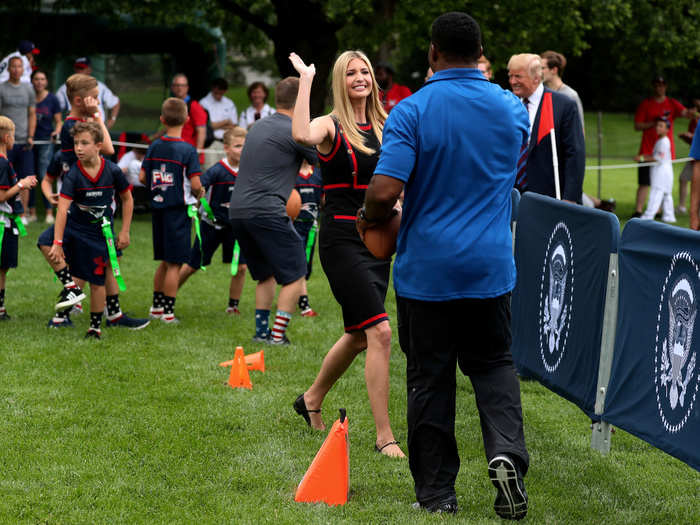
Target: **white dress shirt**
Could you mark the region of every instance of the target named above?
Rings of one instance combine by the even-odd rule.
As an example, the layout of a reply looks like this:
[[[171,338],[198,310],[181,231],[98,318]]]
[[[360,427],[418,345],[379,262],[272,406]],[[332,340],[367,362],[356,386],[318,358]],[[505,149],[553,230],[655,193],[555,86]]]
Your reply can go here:
[[[540,83],[533,93],[528,97],[528,103],[526,108],[528,112],[530,123],[530,134],[532,134],[532,129],[543,94],[544,87],[542,83]],[[524,99],[522,99],[524,103]]]

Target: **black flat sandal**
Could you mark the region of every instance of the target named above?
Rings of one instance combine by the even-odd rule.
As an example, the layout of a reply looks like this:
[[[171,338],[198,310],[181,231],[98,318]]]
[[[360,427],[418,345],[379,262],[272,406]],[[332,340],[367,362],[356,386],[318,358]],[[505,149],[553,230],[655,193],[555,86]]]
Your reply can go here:
[[[311,426],[310,418],[308,414],[311,413],[320,413],[322,409],[313,409],[311,410],[307,409],[303,395],[303,394],[299,395],[293,404],[295,411],[304,418],[308,426]]]
[[[388,446],[393,445],[399,445],[401,441],[395,440],[386,443],[380,447],[375,443],[374,448],[375,452],[379,453],[383,452],[381,451]]]

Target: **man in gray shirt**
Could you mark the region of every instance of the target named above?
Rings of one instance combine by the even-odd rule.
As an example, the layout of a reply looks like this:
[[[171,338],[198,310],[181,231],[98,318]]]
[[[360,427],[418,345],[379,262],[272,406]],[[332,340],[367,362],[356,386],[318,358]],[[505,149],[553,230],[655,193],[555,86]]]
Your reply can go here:
[[[240,245],[251,275],[258,283],[256,289],[256,330],[253,341],[268,341],[272,344],[290,344],[285,333],[300,294],[306,271],[306,261],[303,243],[286,212],[286,203],[292,190],[303,158],[313,165],[318,160],[315,150],[298,144],[292,139],[291,120],[298,90],[298,78],[288,77],[278,83],[276,89],[277,113],[254,124],[248,133],[242,154],[236,184],[232,193],[229,212],[233,231]],[[269,326],[269,313],[274,299],[276,283],[282,284],[278,299],[278,308],[272,330]]]
[[[35,174],[34,159],[31,149],[33,145],[34,134],[36,126],[36,98],[34,90],[31,84],[20,82],[25,68],[20,57],[15,56],[9,59],[9,80],[0,84],[0,115],[10,118],[15,125],[15,143],[13,147],[8,153],[8,159],[13,165],[19,179]],[[26,210],[29,196],[29,190],[24,188],[19,195]],[[24,215],[21,220],[26,223]]]

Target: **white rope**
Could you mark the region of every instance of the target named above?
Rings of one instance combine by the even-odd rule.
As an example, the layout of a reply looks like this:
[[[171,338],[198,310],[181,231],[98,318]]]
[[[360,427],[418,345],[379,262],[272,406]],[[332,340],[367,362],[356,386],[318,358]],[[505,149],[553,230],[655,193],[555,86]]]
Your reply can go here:
[[[146,144],[116,141],[112,141],[112,144],[116,146],[122,146],[142,149],[146,149],[150,146]],[[200,153],[205,153],[203,152],[212,153],[223,154],[225,153],[223,149],[212,149],[198,149],[197,152]],[[35,140],[34,143],[35,145],[39,145],[54,144],[59,145],[60,141]]]

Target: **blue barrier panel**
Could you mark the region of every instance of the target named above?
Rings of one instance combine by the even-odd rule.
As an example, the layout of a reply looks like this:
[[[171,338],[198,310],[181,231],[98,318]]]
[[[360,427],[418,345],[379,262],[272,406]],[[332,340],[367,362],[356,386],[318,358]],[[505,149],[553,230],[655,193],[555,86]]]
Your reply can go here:
[[[597,419],[594,414],[608,271],[612,260],[616,257],[619,241],[619,224],[616,215],[526,192],[521,199],[516,232],[515,258],[518,276],[512,299],[513,355],[515,363],[521,375],[538,379],[542,384],[576,404],[590,416]]]
[[[700,325],[696,318],[700,303],[700,233],[653,222],[634,219],[624,229],[620,249],[620,288],[617,333],[609,387],[606,395],[603,419],[629,432],[700,470],[700,409],[699,388],[700,328],[696,335],[693,330]]]
[[[512,206],[511,219],[511,230],[513,227],[513,223],[517,221],[518,211],[519,211],[520,195],[519,191],[517,189],[513,188],[511,192],[511,202]]]

